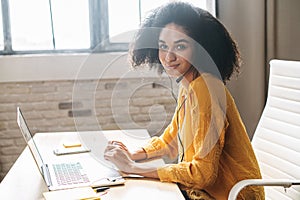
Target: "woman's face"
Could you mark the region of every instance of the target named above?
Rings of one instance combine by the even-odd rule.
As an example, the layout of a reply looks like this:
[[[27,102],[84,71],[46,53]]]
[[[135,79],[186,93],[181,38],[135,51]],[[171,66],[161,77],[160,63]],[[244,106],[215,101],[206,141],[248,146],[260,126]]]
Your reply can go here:
[[[182,26],[177,25],[173,23],[169,23],[162,30],[160,34],[158,43],[159,49],[159,59],[165,70],[169,76],[174,77],[178,77],[182,75],[190,69],[191,65],[192,56],[194,48],[192,39],[186,35],[185,31]]]

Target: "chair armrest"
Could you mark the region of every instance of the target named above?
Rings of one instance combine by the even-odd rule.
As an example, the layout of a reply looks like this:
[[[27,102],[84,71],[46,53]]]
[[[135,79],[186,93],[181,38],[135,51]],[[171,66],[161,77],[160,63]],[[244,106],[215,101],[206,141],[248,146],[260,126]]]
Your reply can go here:
[[[237,197],[239,193],[244,187],[249,186],[281,186],[285,188],[288,188],[292,186],[293,185],[300,185],[300,180],[282,179],[246,179],[248,180],[244,180],[240,181],[234,185],[229,194],[228,200],[236,200]]]

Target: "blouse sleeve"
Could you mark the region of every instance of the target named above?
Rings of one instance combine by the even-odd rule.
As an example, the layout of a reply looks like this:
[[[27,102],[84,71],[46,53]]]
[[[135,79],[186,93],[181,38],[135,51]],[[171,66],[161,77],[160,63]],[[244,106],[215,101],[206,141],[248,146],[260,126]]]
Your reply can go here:
[[[197,130],[197,134],[195,136],[193,146],[197,151],[192,160],[189,162],[184,161],[177,164],[172,164],[166,165],[158,169],[158,175],[161,181],[170,182],[176,182],[190,188],[196,188],[201,189],[206,187],[214,183],[217,177],[218,169],[218,165],[221,153],[224,145],[225,131],[227,124],[222,131],[219,138],[212,148],[209,153],[202,157],[203,151],[203,134],[209,125],[209,120],[208,119],[204,120],[201,120],[202,127]]]

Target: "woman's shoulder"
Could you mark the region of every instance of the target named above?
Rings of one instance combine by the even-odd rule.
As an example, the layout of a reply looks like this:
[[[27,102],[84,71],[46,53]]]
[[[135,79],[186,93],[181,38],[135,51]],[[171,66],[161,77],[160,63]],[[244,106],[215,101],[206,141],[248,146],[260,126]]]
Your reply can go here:
[[[198,105],[199,103],[201,108],[202,107],[208,109],[210,108],[212,104],[221,105],[225,106],[226,107],[228,96],[228,91],[224,84],[221,80],[214,76],[210,74],[206,73],[204,73],[192,82],[191,83],[189,89],[189,94],[193,96],[197,99]]]
[[[225,86],[223,82],[221,80],[214,76],[208,73],[204,73],[202,74],[190,83],[189,87],[189,91],[192,91],[196,93],[201,93],[201,95],[204,95],[205,93],[209,94],[210,92],[217,91],[221,89],[224,90]]]

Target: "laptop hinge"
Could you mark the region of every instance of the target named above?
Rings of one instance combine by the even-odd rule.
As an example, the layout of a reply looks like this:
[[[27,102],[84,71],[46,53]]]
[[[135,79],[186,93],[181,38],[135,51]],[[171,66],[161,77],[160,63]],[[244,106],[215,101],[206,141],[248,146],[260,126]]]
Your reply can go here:
[[[46,183],[48,187],[53,185],[52,184],[52,183],[49,171],[48,166],[47,164],[43,164],[41,167],[41,170]]]

